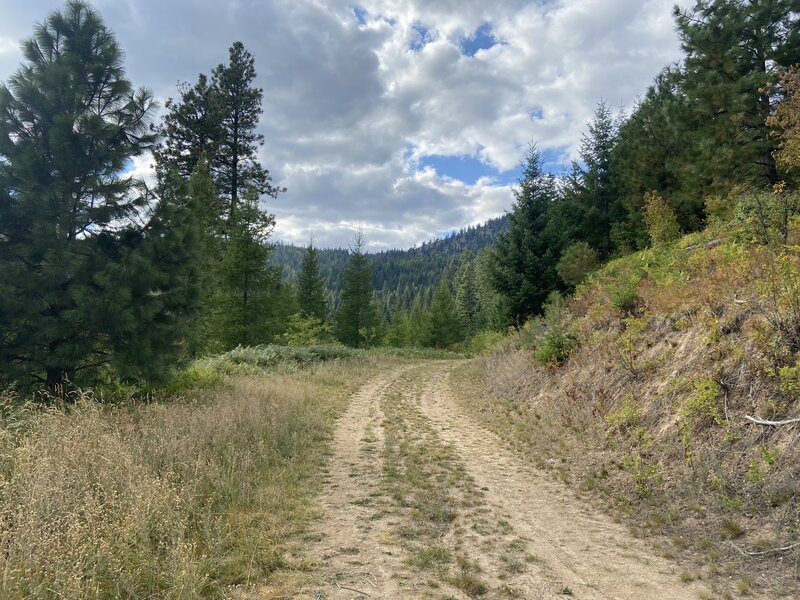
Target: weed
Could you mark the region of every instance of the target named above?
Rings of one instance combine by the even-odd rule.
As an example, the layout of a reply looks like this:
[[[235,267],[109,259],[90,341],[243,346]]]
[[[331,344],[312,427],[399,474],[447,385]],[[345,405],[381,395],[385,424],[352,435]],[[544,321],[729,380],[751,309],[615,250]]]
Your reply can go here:
[[[700,422],[710,420],[719,425],[727,425],[726,421],[720,413],[718,407],[718,400],[722,391],[721,387],[718,382],[710,378],[703,378],[694,382],[694,387],[695,393],[688,399],[684,402],[681,408],[681,415],[686,419],[691,421],[695,420]]]
[[[735,522],[729,519],[724,519],[720,525],[720,535],[721,539],[735,539],[744,535],[745,531],[742,527]]]

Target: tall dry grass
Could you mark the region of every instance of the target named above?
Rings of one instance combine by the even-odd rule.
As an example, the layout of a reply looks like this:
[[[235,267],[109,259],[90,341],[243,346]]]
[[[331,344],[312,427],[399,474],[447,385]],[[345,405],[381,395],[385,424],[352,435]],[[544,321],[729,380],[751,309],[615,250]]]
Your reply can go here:
[[[314,500],[335,418],[350,392],[377,366],[372,359],[234,379],[174,402],[112,408],[101,406],[85,395],[75,406],[61,409],[7,409],[0,435],[0,598],[185,598],[229,596],[233,586],[256,585],[287,563],[291,543],[315,515]]]

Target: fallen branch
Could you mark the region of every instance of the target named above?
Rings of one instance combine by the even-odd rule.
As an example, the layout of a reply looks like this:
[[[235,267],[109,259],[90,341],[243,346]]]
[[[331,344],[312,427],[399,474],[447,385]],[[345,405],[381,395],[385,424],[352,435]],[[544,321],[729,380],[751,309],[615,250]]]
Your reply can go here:
[[[353,588],[341,585],[337,582],[336,584],[337,588],[354,592],[362,595],[367,597],[371,597],[371,595],[363,591]]]
[[[748,421],[755,424],[766,426],[772,426],[772,427],[789,425],[796,423],[800,423],[800,418],[794,418],[785,420],[777,421],[771,421],[747,415],[745,418]]]
[[[742,554],[746,556],[761,556],[778,553],[785,552],[793,549],[800,546],[800,542],[787,546],[779,548],[775,548],[764,551],[752,552],[744,550],[735,544],[732,543],[733,547],[737,550]]]

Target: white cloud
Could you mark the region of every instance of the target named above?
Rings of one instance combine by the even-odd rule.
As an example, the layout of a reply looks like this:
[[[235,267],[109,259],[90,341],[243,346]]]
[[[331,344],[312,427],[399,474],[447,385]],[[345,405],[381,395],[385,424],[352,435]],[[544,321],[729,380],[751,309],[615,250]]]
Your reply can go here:
[[[671,15],[672,0],[561,0],[555,1],[483,0],[175,0],[164,4],[155,0],[96,0],[97,6],[125,49],[128,73],[136,85],[148,85],[162,98],[174,94],[177,80],[192,80],[226,58],[229,44],[239,38],[253,54],[265,96],[262,128],[267,141],[261,156],[277,182],[290,190],[267,204],[277,217],[276,237],[305,244],[311,234],[319,245],[347,246],[357,225],[364,229],[370,248],[411,246],[446,231],[497,216],[511,206],[511,189],[486,177],[470,185],[417,165],[427,155],[467,155],[503,171],[514,168],[532,140],[543,150],[574,156],[581,132],[601,97],[614,106],[630,106],[662,67],[680,56]],[[47,0],[34,9],[21,5],[6,9],[0,28],[0,79],[6,79],[19,63],[19,54],[4,52],[8,41],[29,36],[32,24],[62,2]],[[461,52],[462,44],[488,23],[497,44],[470,57]],[[356,18],[355,5],[367,12],[363,24]],[[146,163],[136,164],[137,171],[146,171]]]

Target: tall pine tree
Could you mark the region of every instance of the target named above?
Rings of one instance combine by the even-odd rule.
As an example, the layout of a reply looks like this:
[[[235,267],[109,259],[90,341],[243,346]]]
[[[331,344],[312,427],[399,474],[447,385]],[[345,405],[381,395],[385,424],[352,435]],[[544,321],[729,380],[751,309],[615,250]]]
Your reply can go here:
[[[256,75],[253,56],[244,48],[242,43],[237,41],[229,48],[229,61],[227,65],[219,64],[212,73],[212,85],[218,96],[218,101],[221,106],[221,136],[219,140],[219,150],[215,162],[219,164],[216,179],[219,192],[227,202],[228,218],[234,218],[242,190],[253,189],[260,195],[266,194],[275,197],[282,190],[272,185],[269,171],[262,167],[257,158],[258,149],[264,142],[264,137],[255,131],[262,111],[263,90],[253,86]]]
[[[681,87],[689,102],[694,116],[692,142],[700,159],[691,162],[698,177],[710,177],[710,190],[726,189],[737,183],[773,185],[779,180],[774,155],[777,143],[770,135],[766,121],[772,110],[771,87],[778,83],[778,70],[800,62],[800,6],[797,0],[697,0],[694,7],[689,10],[675,9],[676,24],[686,56],[684,60],[684,76]]]
[[[98,14],[82,1],[71,0],[63,11],[52,12],[23,45],[25,63],[0,90],[0,291],[0,371],[4,377],[56,387],[68,383],[92,382],[104,369],[129,377],[152,375],[179,352],[187,334],[184,317],[194,309],[196,298],[192,280],[195,217],[180,214],[188,208],[180,192],[167,182],[159,187],[159,198],[147,192],[141,183],[124,173],[130,158],[142,155],[154,143],[149,128],[155,106],[148,91],[134,89],[124,73],[121,50]]]
[[[553,203],[557,197],[556,183],[552,176],[544,174],[539,150],[532,146],[528,150],[517,188],[514,192],[515,200],[509,219],[508,231],[500,236],[496,244],[493,277],[493,282],[497,291],[505,297],[507,305],[507,319],[509,323],[521,324],[529,317],[540,312],[545,301],[552,291],[560,289],[562,285],[555,268],[560,252],[559,242],[548,237],[548,221]]]
[[[365,347],[375,342],[381,324],[372,284],[372,271],[369,258],[364,251],[365,239],[359,231],[355,237],[354,244],[350,251],[349,262],[343,274],[344,281],[340,296],[340,304],[336,315],[335,334],[338,340],[344,344],[354,347]]]
[[[327,306],[325,283],[319,269],[318,253],[311,242],[306,249],[301,265],[297,287],[298,304],[302,313],[306,316],[312,316],[322,321],[326,320]]]

